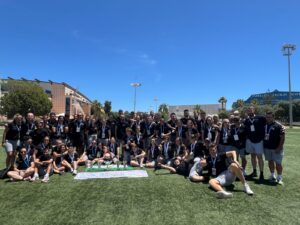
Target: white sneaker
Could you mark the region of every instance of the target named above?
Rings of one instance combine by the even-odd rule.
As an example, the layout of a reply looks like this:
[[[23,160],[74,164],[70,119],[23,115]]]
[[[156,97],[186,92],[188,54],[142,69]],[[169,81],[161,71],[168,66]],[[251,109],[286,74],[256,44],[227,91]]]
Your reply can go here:
[[[78,171],[77,173],[77,170],[73,170],[72,174],[75,175],[77,175]]]
[[[41,182],[43,183],[47,183],[49,180],[49,176],[44,176],[44,177]]]
[[[32,182],[39,180],[39,176],[35,174],[30,180]]]
[[[268,180],[270,182],[275,182],[276,181],[276,177],[272,175],[271,174]]]
[[[248,183],[245,183],[244,188],[245,193],[247,193],[248,195],[252,195],[255,193],[250,189],[250,185],[249,187]]]
[[[223,190],[224,191],[218,191],[217,194],[217,198],[221,199],[232,198],[233,196],[233,194],[229,192],[227,192]]]
[[[277,183],[280,185],[284,185],[282,178],[277,178]]]

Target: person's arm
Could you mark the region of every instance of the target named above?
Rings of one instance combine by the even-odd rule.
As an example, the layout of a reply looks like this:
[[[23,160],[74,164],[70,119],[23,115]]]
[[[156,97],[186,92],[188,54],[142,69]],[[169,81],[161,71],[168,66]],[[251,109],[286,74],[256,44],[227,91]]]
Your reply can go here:
[[[6,135],[8,128],[8,126],[5,126],[5,129],[3,133],[2,140],[2,146],[3,146],[6,140]]]
[[[279,144],[275,151],[278,152],[282,151],[283,150],[283,146],[285,139],[285,133],[283,133],[280,135],[280,139]]]
[[[48,165],[52,163],[53,161],[52,157],[51,159],[47,160],[48,161],[44,161],[43,160],[42,165]]]
[[[176,169],[172,167],[162,164],[159,164],[161,165],[157,165],[159,166],[163,169],[169,170],[171,173],[176,173]]]
[[[145,156],[145,152],[143,150],[142,153],[138,155],[135,156],[136,159],[141,158]]]

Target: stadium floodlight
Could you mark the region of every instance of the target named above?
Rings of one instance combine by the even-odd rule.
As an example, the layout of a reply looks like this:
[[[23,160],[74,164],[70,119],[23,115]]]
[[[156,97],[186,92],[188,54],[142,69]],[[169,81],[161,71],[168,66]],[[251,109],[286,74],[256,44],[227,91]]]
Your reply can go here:
[[[293,121],[292,104],[291,85],[291,81],[290,66],[290,56],[292,55],[292,51],[296,50],[296,45],[292,44],[284,44],[282,47],[282,51],[284,56],[288,56],[288,73],[289,91],[289,125],[291,129],[293,126]]]

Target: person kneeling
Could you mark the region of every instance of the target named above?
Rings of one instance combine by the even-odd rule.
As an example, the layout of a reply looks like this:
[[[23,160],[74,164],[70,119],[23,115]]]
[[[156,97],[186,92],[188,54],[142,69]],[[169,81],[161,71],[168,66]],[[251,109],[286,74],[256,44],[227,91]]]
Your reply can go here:
[[[247,182],[246,184],[245,178],[242,172],[242,168],[238,162],[235,151],[230,151],[225,153],[221,155],[217,154],[217,147],[213,142],[209,146],[209,155],[206,160],[201,161],[202,168],[206,167],[210,175],[215,177],[209,181],[209,186],[217,192],[217,198],[230,198],[233,196],[232,193],[225,191],[222,187],[230,186],[236,179],[237,176],[244,186],[244,190],[249,196],[254,194]],[[229,166],[227,166],[226,161],[229,160]]]

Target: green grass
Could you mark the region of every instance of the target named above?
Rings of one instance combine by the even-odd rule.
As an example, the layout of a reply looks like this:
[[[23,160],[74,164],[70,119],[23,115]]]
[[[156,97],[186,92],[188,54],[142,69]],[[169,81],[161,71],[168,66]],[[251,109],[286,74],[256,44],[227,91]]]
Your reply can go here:
[[[156,224],[263,224],[299,224],[300,209],[299,172],[300,155],[298,148],[300,144],[300,129],[287,130],[284,164],[284,186],[259,185],[251,181],[250,186],[256,194],[252,197],[242,192],[242,186],[239,182],[235,182],[234,195],[233,199],[221,200],[215,199],[215,193],[209,189],[207,184],[200,184],[192,183],[181,176],[171,175],[166,171],[162,170],[155,174],[152,170],[148,170],[149,177],[136,179],[103,179],[79,181],[75,181],[69,173],[62,176],[55,175],[51,177],[48,184],[21,182],[10,183],[5,180],[0,180],[0,225],[66,224]],[[1,150],[0,157],[0,168],[4,168],[5,154]],[[265,168],[265,177],[269,176],[268,168]]]

